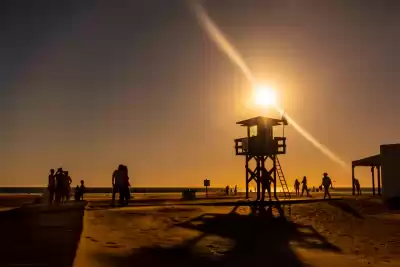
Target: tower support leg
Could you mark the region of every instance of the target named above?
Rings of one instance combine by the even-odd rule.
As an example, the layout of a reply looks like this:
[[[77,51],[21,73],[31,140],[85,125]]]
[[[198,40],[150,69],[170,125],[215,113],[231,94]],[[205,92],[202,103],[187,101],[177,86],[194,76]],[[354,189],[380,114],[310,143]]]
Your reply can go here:
[[[372,191],[374,197],[375,195],[375,177],[374,173],[375,169],[375,166],[373,166],[371,167],[372,181]]]
[[[273,161],[273,175],[274,191],[274,198],[277,199],[278,199],[277,194],[276,182],[277,178],[276,171],[276,155],[272,156],[271,158]]]
[[[246,162],[245,166],[246,174],[246,185],[245,183],[246,189],[246,199],[250,198],[249,197],[249,173],[248,171],[249,167],[248,169],[249,156],[246,156]]]
[[[381,193],[381,167],[379,166],[377,166],[377,174],[378,190],[378,194],[379,196],[383,195]]]
[[[257,166],[256,172],[256,176],[257,188],[257,200],[260,200],[261,198],[261,178],[260,180],[261,174],[261,164],[260,159],[259,157],[255,157]]]
[[[354,175],[355,171],[355,167],[353,164],[352,169],[352,195],[355,196],[355,173]]]

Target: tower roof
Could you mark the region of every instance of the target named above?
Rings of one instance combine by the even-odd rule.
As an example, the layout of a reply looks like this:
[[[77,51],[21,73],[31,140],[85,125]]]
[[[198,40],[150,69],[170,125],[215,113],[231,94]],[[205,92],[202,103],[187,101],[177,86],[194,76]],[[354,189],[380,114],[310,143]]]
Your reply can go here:
[[[283,125],[287,125],[287,121],[284,119],[280,119],[270,118],[262,116],[257,116],[259,117],[256,117],[245,120],[240,121],[235,124],[239,124],[241,126],[249,126],[262,125],[267,124],[272,126]]]

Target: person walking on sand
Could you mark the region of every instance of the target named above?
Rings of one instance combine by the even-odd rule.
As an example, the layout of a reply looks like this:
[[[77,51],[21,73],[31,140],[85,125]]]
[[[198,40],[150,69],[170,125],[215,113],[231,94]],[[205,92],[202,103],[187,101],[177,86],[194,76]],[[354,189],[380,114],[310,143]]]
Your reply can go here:
[[[269,201],[271,201],[271,182],[273,182],[273,180],[268,171],[264,168],[263,168],[261,172],[261,184],[262,190],[261,197],[261,201],[264,202],[265,198],[265,191],[268,191]]]
[[[237,185],[235,185],[234,190],[234,194],[236,197],[237,193]]]
[[[357,195],[360,196],[361,194],[360,184],[358,179],[354,178],[354,183],[356,190]]]
[[[226,196],[229,196],[229,185],[227,185],[225,189],[225,192]]]
[[[324,188],[324,199],[328,196],[330,200],[331,196],[329,192],[329,187],[332,187],[332,182],[330,178],[327,173],[324,173],[323,176],[322,181],[322,185]]]
[[[51,204],[53,203],[56,189],[55,172],[54,168],[53,170],[52,168],[48,177],[48,201],[49,205],[53,205]]]
[[[301,195],[300,194],[300,183],[298,179],[296,179],[294,184],[295,194],[297,196]]]
[[[303,196],[305,190],[305,193],[306,191],[308,197],[310,196],[309,193],[307,183],[307,178],[308,177],[304,176],[302,182],[301,181],[302,185],[302,191],[301,196]]]

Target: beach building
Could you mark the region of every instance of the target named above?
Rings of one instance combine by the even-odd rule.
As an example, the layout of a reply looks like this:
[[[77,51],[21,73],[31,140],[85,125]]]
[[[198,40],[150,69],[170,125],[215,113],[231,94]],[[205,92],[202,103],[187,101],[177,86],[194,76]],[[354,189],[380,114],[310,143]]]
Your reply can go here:
[[[380,152],[379,154],[356,160],[352,162],[352,173],[353,195],[355,194],[355,188],[354,184],[355,174],[355,167],[371,167],[372,184],[372,192],[375,196],[375,172],[377,175],[377,191],[378,195],[382,195],[386,199],[400,198],[400,144],[385,144],[380,146]]]

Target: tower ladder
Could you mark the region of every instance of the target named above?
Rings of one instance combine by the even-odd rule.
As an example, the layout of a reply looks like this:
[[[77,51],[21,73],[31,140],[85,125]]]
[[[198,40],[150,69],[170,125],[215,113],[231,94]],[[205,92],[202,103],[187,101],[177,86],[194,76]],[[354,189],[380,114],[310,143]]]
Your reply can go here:
[[[284,194],[284,198],[287,199],[291,199],[290,191],[287,185],[285,177],[283,173],[283,171],[278,158],[276,155],[276,169],[277,175],[280,181],[282,189]]]

